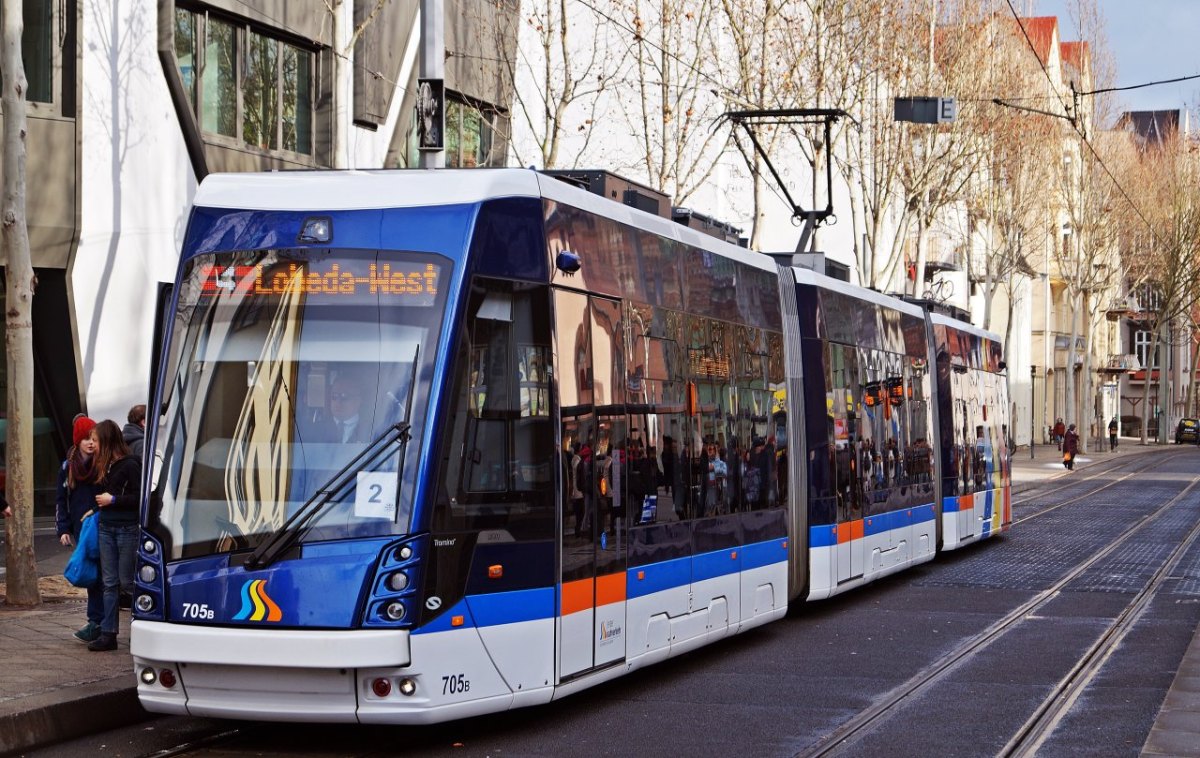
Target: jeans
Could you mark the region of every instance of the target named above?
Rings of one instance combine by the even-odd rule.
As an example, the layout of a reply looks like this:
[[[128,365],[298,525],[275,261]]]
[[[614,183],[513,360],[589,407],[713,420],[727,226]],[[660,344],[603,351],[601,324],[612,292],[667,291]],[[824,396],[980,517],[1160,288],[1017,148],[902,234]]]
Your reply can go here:
[[[102,633],[116,635],[119,629],[119,596],[122,589],[131,594],[134,590],[134,576],[139,528],[137,524],[107,525],[101,522],[99,529],[100,560],[103,589],[103,603],[104,611],[101,626]]]

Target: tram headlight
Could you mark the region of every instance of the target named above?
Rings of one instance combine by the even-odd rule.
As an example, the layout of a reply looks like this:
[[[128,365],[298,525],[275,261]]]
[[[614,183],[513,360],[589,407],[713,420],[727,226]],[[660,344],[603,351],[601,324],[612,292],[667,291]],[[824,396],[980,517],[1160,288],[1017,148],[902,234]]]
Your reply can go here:
[[[413,552],[411,546],[405,545],[400,548],[398,552],[398,556],[400,560],[407,560],[412,557]]]
[[[152,540],[148,540],[150,539],[144,541],[142,548],[145,553],[149,555],[155,555],[157,548],[156,543]]]
[[[406,696],[412,696],[416,690],[416,684],[414,680],[410,678],[402,678],[397,685],[400,693]]]
[[[398,601],[394,601],[387,604],[384,610],[384,614],[388,620],[397,622],[403,620],[406,614],[406,610],[404,604]]]
[[[153,597],[147,594],[142,594],[137,597],[135,601],[135,606],[138,611],[142,613],[148,613],[154,609],[154,601]]]
[[[409,586],[409,582],[407,574],[402,571],[398,571],[391,574],[387,580],[387,585],[389,589],[396,592],[400,592],[404,590]]]
[[[144,584],[153,584],[157,578],[157,572],[154,566],[146,564],[139,569],[139,577]]]
[[[157,679],[157,675],[152,667],[145,667],[140,674],[140,680],[147,685],[153,685]]]

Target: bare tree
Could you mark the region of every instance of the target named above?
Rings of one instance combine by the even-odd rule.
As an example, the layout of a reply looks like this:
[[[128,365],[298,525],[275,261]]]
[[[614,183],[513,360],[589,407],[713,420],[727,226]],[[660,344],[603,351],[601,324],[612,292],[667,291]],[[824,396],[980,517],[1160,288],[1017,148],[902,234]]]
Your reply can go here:
[[[604,132],[605,98],[621,71],[622,58],[610,55],[617,32],[609,12],[596,5],[575,0],[526,0],[522,5],[522,27],[515,57],[503,61],[515,83],[512,152],[519,165],[535,164],[545,169],[577,167],[582,161],[595,161],[595,137]]]
[[[624,16],[632,37],[629,50],[632,80],[619,101],[638,149],[628,167],[646,178],[649,184],[673,196],[677,204],[683,204],[710,179],[728,142],[729,130],[711,128],[723,109],[715,49],[709,34],[718,10],[715,0],[625,0]]]
[[[6,299],[5,303],[7,378],[6,452],[7,456],[6,497],[12,508],[12,516],[6,520],[8,542],[6,556],[7,604],[31,607],[40,604],[33,539],[33,388],[32,301],[36,287],[36,279],[32,267],[26,216],[26,79],[22,55],[23,5],[22,0],[2,0],[3,36],[0,42],[0,105],[3,109],[3,157],[4,175],[2,237],[5,265]]]
[[[729,54],[723,64],[725,99],[730,110],[760,110],[796,107],[797,90],[796,81],[801,58],[795,52],[790,32],[796,22],[792,14],[798,5],[794,0],[721,0],[721,28],[719,34],[731,44],[717,47]],[[736,133],[731,137],[748,164],[751,184],[752,219],[749,243],[751,248],[759,248],[765,212],[766,181],[764,160],[750,145],[739,141]],[[761,127],[755,137],[769,154],[773,154],[781,133],[778,127]]]

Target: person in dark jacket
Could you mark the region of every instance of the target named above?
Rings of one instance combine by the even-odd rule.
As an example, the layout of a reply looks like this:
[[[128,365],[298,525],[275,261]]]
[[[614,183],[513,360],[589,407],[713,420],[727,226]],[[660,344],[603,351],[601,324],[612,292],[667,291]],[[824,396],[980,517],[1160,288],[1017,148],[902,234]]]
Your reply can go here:
[[[95,510],[96,478],[96,443],[92,433],[96,423],[86,416],[77,416],[73,423],[72,434],[73,444],[60,468],[56,493],[56,532],[63,547],[72,547],[77,543],[84,518]],[[74,637],[84,643],[90,643],[100,636],[100,625],[103,615],[103,591],[100,585],[87,588],[86,625],[75,632]]]
[[[93,432],[97,442],[96,462],[98,473],[95,501],[100,510],[99,535],[102,580],[104,591],[104,610],[100,636],[88,646],[91,651],[116,650],[119,627],[119,597],[122,590],[132,594],[139,525],[138,512],[140,502],[141,460],[131,455],[117,424],[109,419],[98,423]]]
[[[1073,470],[1074,462],[1076,456],[1078,452],[1079,438],[1077,433],[1075,424],[1071,424],[1067,429],[1063,438],[1064,466],[1069,470]]]
[[[142,404],[137,404],[130,409],[127,416],[127,423],[122,430],[122,435],[133,456],[139,459],[143,459],[143,451],[145,431],[146,405]]]

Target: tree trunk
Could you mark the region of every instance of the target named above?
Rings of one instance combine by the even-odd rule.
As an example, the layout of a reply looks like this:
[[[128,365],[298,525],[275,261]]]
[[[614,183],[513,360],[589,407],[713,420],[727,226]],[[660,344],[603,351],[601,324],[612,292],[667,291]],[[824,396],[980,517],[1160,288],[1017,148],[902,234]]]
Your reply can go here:
[[[1075,387],[1075,345],[1078,334],[1078,296],[1068,288],[1067,292],[1070,303],[1070,337],[1067,349],[1065,372],[1065,422],[1068,426],[1074,422],[1078,426],[1077,401]]]
[[[1148,443],[1148,427],[1149,417],[1152,411],[1149,403],[1150,393],[1150,385],[1152,380],[1156,354],[1158,349],[1160,332],[1157,324],[1152,331],[1152,340],[1146,354],[1145,377],[1143,385],[1143,408],[1141,428],[1141,443],[1144,445]]]
[[[1194,403],[1196,391],[1193,382],[1197,367],[1197,360],[1200,360],[1200,340],[1196,340],[1193,336],[1192,341],[1191,361],[1188,366],[1189,375],[1185,384],[1187,388],[1186,413],[1187,417],[1193,418],[1195,407]]]
[[[6,288],[7,426],[6,451],[7,455],[6,498],[12,509],[13,516],[7,519],[7,552],[6,556],[7,604],[18,606],[40,605],[33,537],[33,387],[32,302],[36,281],[32,267],[26,219],[26,80],[22,57],[23,0],[2,0],[3,36],[0,42],[1,106],[3,110],[3,153],[4,181],[1,237],[6,267],[5,276]]]
[[[914,290],[913,295],[919,298],[924,296],[925,288],[926,248],[926,227],[923,209],[917,212],[917,229]]]
[[[1091,361],[1092,337],[1093,338],[1091,305],[1089,301],[1089,296],[1085,294],[1082,311],[1084,319],[1083,323],[1085,344],[1083,357],[1082,380],[1082,396],[1080,400],[1080,412],[1079,416],[1081,429],[1086,425],[1086,434],[1081,434],[1081,452],[1088,453],[1088,443],[1094,433],[1098,436],[1100,425],[1095,412],[1095,399],[1092,392]]]

